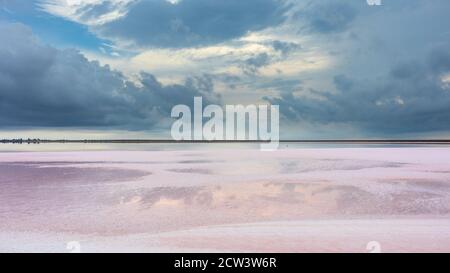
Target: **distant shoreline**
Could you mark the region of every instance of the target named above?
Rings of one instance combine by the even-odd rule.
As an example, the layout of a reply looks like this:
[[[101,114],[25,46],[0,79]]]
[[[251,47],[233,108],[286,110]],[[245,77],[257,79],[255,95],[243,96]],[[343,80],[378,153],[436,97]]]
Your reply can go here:
[[[199,143],[214,144],[231,144],[235,143],[240,144],[248,143],[249,144],[267,143],[271,141],[257,140],[183,140],[161,139],[103,139],[99,140],[87,139],[78,140],[70,139],[57,139],[53,140],[47,139],[1,139],[0,143],[7,144],[49,144],[54,143],[58,144],[71,143],[94,144],[104,143],[105,144],[183,144],[195,144]],[[319,140],[309,139],[307,140],[279,140],[279,143],[290,144],[371,144],[420,144],[443,145],[450,145],[450,139],[335,139]]]

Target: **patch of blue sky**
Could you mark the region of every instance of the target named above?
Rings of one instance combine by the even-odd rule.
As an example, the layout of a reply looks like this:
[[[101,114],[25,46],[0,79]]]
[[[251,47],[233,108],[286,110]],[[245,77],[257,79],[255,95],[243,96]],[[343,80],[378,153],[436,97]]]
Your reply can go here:
[[[41,11],[35,6],[32,4],[28,4],[31,5],[26,8],[22,6],[4,6],[0,8],[0,20],[4,21],[21,23],[31,28],[34,34],[38,36],[40,40],[45,41],[46,44],[49,44],[58,48],[72,48],[83,49],[96,52],[101,52],[100,48],[109,43],[109,41],[96,37],[86,26],[57,17]]]

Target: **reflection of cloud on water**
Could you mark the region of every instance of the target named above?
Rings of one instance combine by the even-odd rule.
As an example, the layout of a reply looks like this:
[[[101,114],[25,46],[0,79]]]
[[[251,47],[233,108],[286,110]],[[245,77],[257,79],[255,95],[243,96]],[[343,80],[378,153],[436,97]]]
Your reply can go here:
[[[208,205],[212,202],[211,191],[206,191],[201,187],[157,187],[155,188],[145,188],[122,194],[121,198],[121,204],[133,204],[138,203],[144,208],[151,208],[151,206],[168,204],[170,205],[177,204],[186,206],[197,205]]]
[[[450,182],[425,179],[395,179],[391,180],[382,180],[378,182],[392,185],[400,187],[411,188],[419,188],[423,190],[438,191],[446,191],[450,190]]]
[[[295,174],[313,172],[352,171],[358,171],[367,169],[384,168],[394,169],[404,167],[408,165],[402,163],[378,161],[364,160],[330,159],[296,158],[297,159],[281,158],[256,160],[253,158],[245,159],[237,158],[236,160],[224,161],[210,161],[209,172],[221,175],[260,175]],[[186,165],[205,164],[207,161],[197,160],[185,160],[177,162]],[[203,166],[202,169],[207,170]]]
[[[280,173],[298,173],[316,171],[320,170],[321,171],[356,170],[361,170],[371,168],[396,168],[404,166],[406,164],[399,163],[385,162],[379,161],[361,160],[357,161],[353,160],[337,159],[333,159],[293,160],[286,160],[288,159],[279,161],[280,167]]]
[[[262,182],[242,183],[231,185],[188,187],[171,187],[145,188],[122,194],[121,199],[121,204],[128,204],[139,205],[139,209],[148,210],[157,209],[167,206],[184,212],[209,210],[218,214],[225,212],[252,212],[251,219],[258,220],[266,217],[268,210],[274,219],[295,219],[299,217],[325,215],[369,215],[374,214],[395,215],[440,214],[449,212],[449,197],[445,196],[418,191],[407,191],[399,189],[383,192],[371,192],[356,186],[348,185],[330,185],[329,181],[323,182],[306,183]]]
[[[445,170],[450,170],[449,160],[432,164],[427,162],[439,151],[441,157],[446,157],[448,150],[413,151],[414,156],[404,155],[404,162],[398,153],[377,153],[378,148],[358,154],[359,149],[337,149],[329,151],[323,150],[280,151],[272,153],[264,153],[257,151],[234,152],[230,151],[177,152],[128,152],[112,153],[102,152],[2,155],[0,169],[0,218],[9,220],[0,222],[0,229],[30,229],[87,233],[91,232],[128,234],[140,232],[161,232],[203,226],[256,222],[291,221],[353,217],[416,217],[420,214],[429,217],[446,216],[450,214],[450,178]],[[352,159],[357,154],[360,158]]]
[[[29,186],[39,186],[43,184],[58,183],[64,183],[60,186],[65,186],[69,183],[76,183],[87,184],[107,182],[120,182],[134,180],[151,174],[151,172],[107,167],[81,167],[65,166],[58,163],[44,162],[46,163],[29,162],[24,163],[2,163],[0,166],[0,183],[3,185],[7,183],[25,183]],[[76,165],[76,163],[71,163],[71,165]]]

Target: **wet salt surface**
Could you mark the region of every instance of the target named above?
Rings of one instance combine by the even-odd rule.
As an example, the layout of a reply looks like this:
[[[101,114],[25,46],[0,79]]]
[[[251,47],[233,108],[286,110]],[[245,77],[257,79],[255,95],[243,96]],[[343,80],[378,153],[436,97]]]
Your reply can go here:
[[[65,242],[76,240],[82,241],[86,251],[317,251],[366,251],[364,241],[379,241],[387,251],[450,251],[450,148],[347,148],[343,149],[297,149],[266,152],[255,150],[144,151],[0,153],[0,251],[66,251]]]

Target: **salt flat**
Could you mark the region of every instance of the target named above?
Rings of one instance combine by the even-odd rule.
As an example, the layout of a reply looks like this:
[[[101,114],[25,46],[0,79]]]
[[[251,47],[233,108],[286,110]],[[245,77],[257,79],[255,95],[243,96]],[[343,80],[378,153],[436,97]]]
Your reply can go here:
[[[450,251],[450,149],[444,147],[410,148],[364,148],[288,149],[271,152],[263,152],[255,149],[158,151],[20,152],[0,153],[0,251],[67,252],[66,244],[71,241],[79,241],[84,252],[127,252],[142,251],[155,252],[178,251],[263,251],[336,252],[340,251],[367,252],[367,244],[374,240],[380,245],[381,251],[395,252],[416,251]]]

